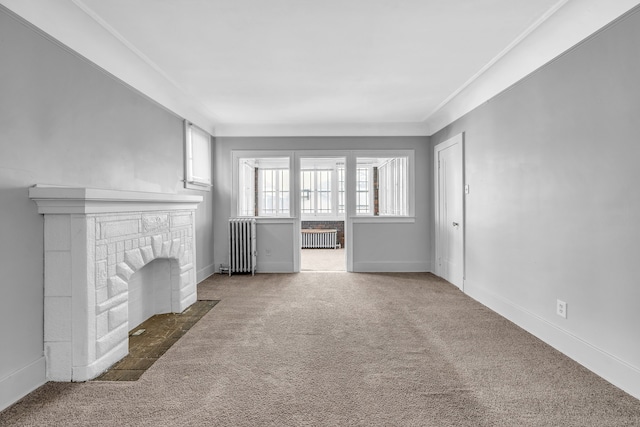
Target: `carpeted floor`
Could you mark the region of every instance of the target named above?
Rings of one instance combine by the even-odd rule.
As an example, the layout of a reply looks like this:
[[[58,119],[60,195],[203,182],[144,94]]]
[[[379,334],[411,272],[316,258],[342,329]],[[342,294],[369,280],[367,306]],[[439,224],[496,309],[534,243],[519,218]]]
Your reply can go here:
[[[458,291],[455,287],[429,274],[376,274],[308,273],[287,275],[217,276],[199,285],[199,298],[222,300],[135,382],[48,383],[0,415],[0,425],[151,426],[606,426],[640,426],[640,401],[631,397]]]
[[[346,271],[345,248],[339,249],[301,249],[301,271]]]

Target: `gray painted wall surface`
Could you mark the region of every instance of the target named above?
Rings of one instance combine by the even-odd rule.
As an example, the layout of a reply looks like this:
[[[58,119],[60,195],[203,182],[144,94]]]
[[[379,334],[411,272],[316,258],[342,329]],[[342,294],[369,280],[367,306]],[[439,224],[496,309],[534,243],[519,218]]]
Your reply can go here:
[[[502,94],[431,137],[432,146],[465,131],[466,183],[470,185],[470,193],[466,198],[466,270],[465,291],[495,302],[516,321],[525,317],[536,319],[549,338],[555,326],[566,335],[555,343],[570,350],[572,340],[594,347],[612,360],[619,359],[636,378],[640,371],[640,261],[640,193],[636,187],[640,174],[640,145],[638,141],[638,121],[640,117],[640,13],[635,13],[567,53]],[[556,315],[556,298],[568,302],[568,316],[566,320]],[[626,388],[638,396],[640,389],[637,384]],[[580,359],[584,353],[579,350],[570,356]]]
[[[427,137],[285,137],[281,138],[227,137],[216,138],[214,166],[215,195],[214,202],[214,232],[216,236],[214,256],[216,266],[228,263],[227,221],[231,214],[232,172],[232,150],[280,150],[284,151],[319,150],[361,150],[410,149],[415,150],[416,177],[415,224],[355,224],[354,229],[354,267],[364,269],[381,269],[385,271],[429,271],[431,263],[430,225],[432,221],[431,188],[432,176],[432,159]],[[258,269],[262,262],[270,264],[282,271],[285,265],[291,266],[293,261],[293,243],[284,244],[293,241],[293,236],[281,238],[277,243],[267,236],[275,236],[272,225],[258,225]],[[260,240],[261,228],[270,241]],[[269,259],[265,257],[266,248],[271,249]]]
[[[0,177],[0,344],[0,389],[5,379],[43,356],[43,216],[38,214],[35,203],[28,198],[28,187],[38,183],[138,191],[203,194],[206,198],[197,211],[197,262],[201,277],[212,264],[212,193],[188,191],[182,188],[183,170],[183,139],[182,120],[151,102],[85,61],[72,54],[7,14],[4,9],[0,9]]]

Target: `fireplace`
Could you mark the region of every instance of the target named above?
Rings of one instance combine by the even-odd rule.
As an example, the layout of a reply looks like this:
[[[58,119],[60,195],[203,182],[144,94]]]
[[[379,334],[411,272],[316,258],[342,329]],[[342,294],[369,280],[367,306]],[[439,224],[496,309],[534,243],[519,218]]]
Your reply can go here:
[[[36,202],[39,213],[44,214],[44,345],[47,379],[55,381],[84,381],[94,378],[128,353],[128,332],[137,325],[129,323],[129,284],[134,274],[150,263],[162,265],[154,260],[165,260],[161,270],[166,277],[156,282],[164,288],[156,291],[167,296],[166,303],[157,305],[159,312],[181,312],[196,301],[195,256],[195,210],[202,197],[197,196],[36,185],[29,190],[30,198]]]

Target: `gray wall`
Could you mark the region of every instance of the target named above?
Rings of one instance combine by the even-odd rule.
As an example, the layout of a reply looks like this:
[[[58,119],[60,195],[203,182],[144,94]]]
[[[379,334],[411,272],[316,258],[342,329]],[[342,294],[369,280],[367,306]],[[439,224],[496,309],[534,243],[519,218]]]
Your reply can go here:
[[[640,174],[640,145],[638,141],[638,121],[640,117],[640,14],[635,13],[593,37],[433,136],[430,141],[434,145],[465,131],[465,155],[466,183],[470,185],[470,193],[466,198],[466,270],[465,291],[515,321],[634,395],[640,396],[640,244],[640,193],[636,187]],[[557,298],[568,302],[568,319],[563,319],[555,314]]]
[[[227,232],[227,221],[231,214],[232,174],[232,150],[281,150],[285,151],[322,150],[368,150],[401,149],[415,150],[416,197],[415,202],[415,224],[354,224],[354,253],[353,258],[355,271],[429,271],[431,267],[430,225],[432,220],[431,193],[432,168],[431,153],[427,137],[266,137],[220,137],[216,139],[214,169],[215,192],[214,207],[214,233],[216,237],[214,256],[216,265],[228,263]],[[258,224],[258,271],[292,271],[294,251],[293,225]],[[268,248],[270,255],[266,256]]]
[[[206,198],[197,211],[197,262],[200,280],[211,270],[213,249],[212,228],[212,194],[183,190],[183,147],[182,120],[156,105],[87,62],[71,53],[11,16],[5,9],[0,7],[0,184],[0,350],[0,409],[43,381],[42,361],[43,351],[43,216],[38,214],[35,204],[28,197],[28,187],[38,183],[153,192],[202,194]]]

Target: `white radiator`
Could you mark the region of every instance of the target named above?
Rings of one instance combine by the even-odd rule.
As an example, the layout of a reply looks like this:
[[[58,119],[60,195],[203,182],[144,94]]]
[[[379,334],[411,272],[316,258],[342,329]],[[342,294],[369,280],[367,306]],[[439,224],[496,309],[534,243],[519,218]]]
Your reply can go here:
[[[302,248],[326,248],[335,249],[337,241],[337,230],[311,229],[302,229]]]
[[[231,218],[229,221],[229,276],[233,273],[248,273],[255,274],[257,261],[256,234],[256,220],[252,218]]]

